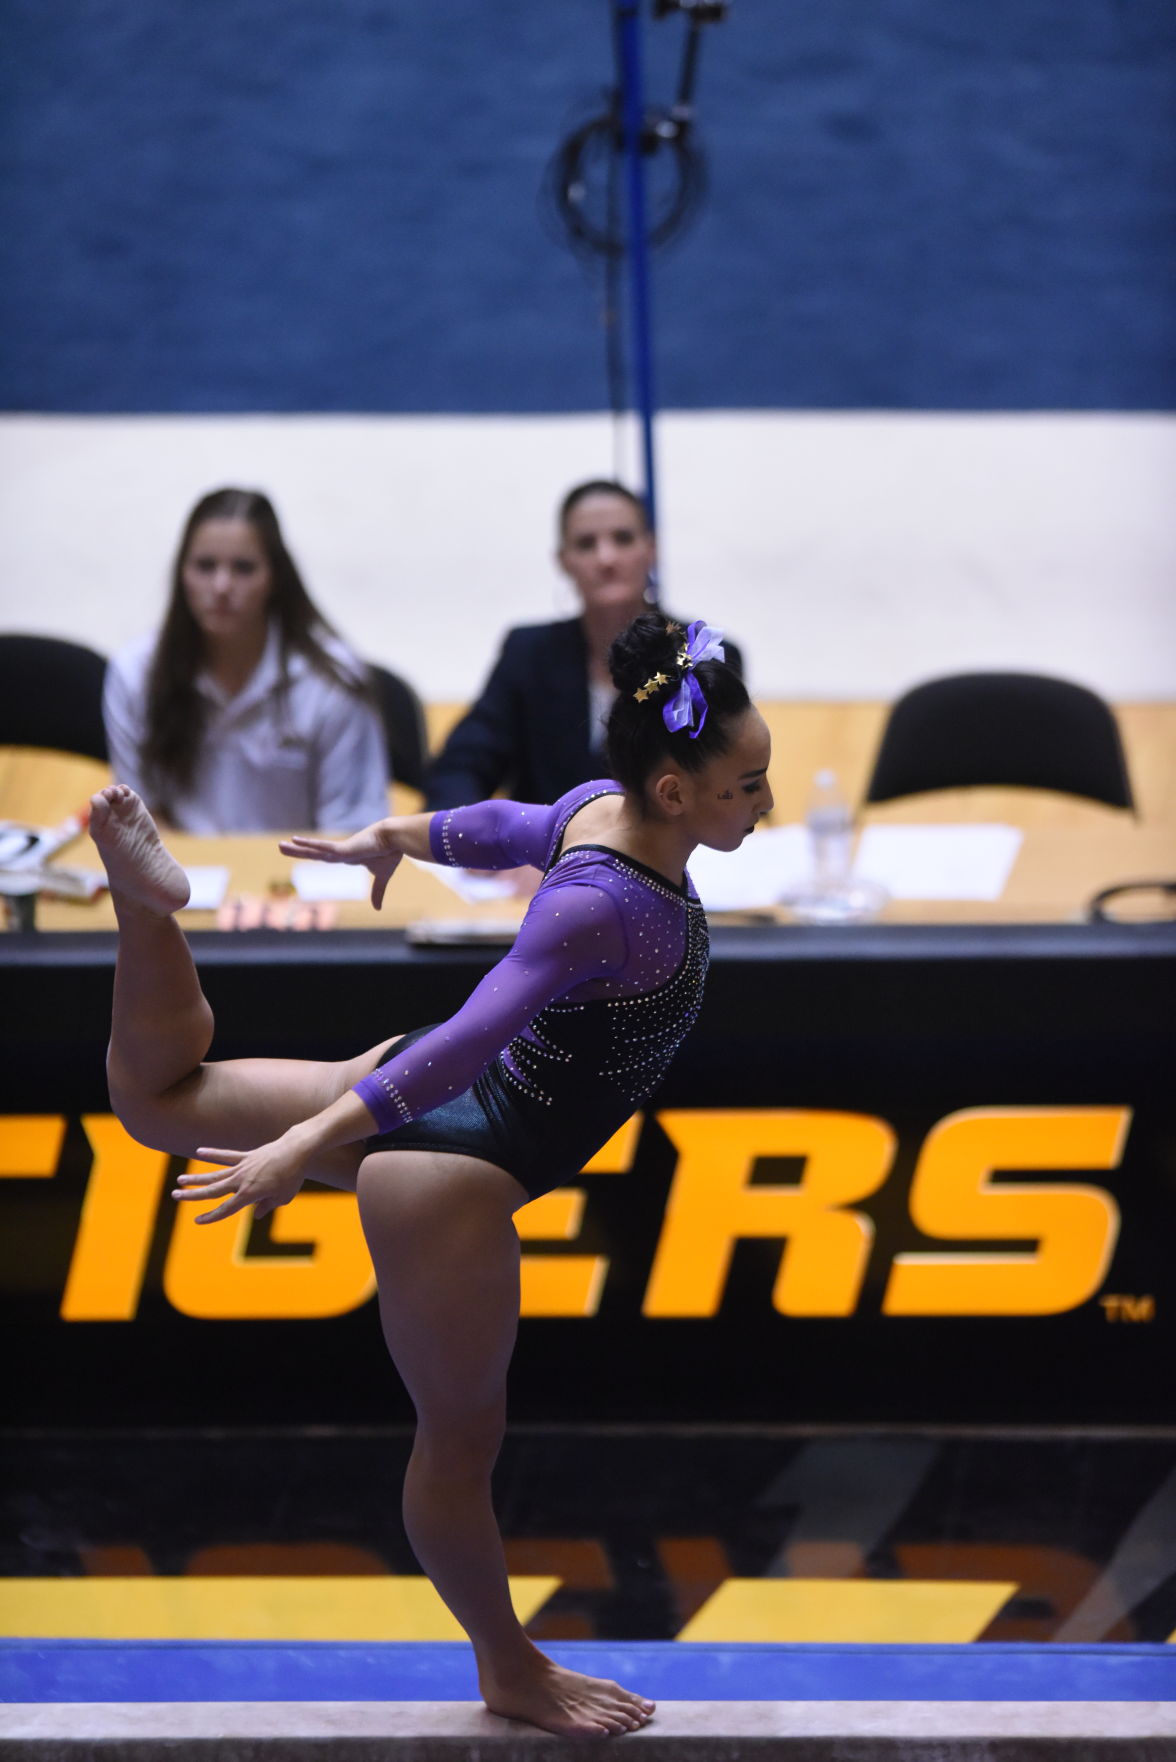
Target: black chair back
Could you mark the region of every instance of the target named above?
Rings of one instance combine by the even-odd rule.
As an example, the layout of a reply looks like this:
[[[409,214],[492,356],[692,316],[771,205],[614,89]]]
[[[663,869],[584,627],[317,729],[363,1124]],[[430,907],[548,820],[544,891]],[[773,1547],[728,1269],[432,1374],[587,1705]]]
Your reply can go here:
[[[1134,803],[1122,741],[1111,707],[1093,691],[1070,682],[1042,675],[1014,673],[978,673],[944,677],[911,689],[892,706],[865,798],[870,803],[930,790],[981,785],[1017,786],[1055,790],[1132,810]]]
[[[102,694],[107,662],[103,656],[85,646],[55,638],[20,634],[0,634],[0,744],[54,749],[107,761],[109,756],[102,716]]]
[[[406,681],[379,665],[368,663],[369,674],[385,729],[390,770],[394,780],[423,792],[427,765],[427,740],[423,708],[417,693]]]

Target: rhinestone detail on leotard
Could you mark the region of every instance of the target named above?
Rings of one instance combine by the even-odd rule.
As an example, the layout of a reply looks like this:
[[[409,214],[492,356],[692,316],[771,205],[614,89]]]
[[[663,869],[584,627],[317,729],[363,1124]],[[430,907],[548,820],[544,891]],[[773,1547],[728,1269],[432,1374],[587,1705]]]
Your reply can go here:
[[[653,970],[660,983],[635,992],[606,977],[594,982],[605,995],[553,1003],[543,1008],[498,1057],[498,1071],[508,1085],[547,1108],[559,1101],[573,1106],[585,1077],[603,1079],[631,1108],[643,1102],[659,1084],[681,1042],[697,1019],[709,956],[709,940],[705,913],[699,901],[615,852],[598,847],[591,850],[593,872],[611,871],[621,890],[626,921],[641,937],[642,895],[674,902],[686,917],[680,956],[673,965],[662,905],[655,909],[665,943],[664,965]],[[560,858],[548,873],[554,876],[573,859],[585,860],[589,848],[577,846]]]
[[[397,1086],[382,1069],[375,1071],[373,1075],[399,1114],[402,1122],[407,1123],[413,1119],[414,1115]]]
[[[443,817],[440,834],[446,862],[453,866],[461,866],[461,860],[455,853],[452,847],[450,834],[453,815],[452,809]]]

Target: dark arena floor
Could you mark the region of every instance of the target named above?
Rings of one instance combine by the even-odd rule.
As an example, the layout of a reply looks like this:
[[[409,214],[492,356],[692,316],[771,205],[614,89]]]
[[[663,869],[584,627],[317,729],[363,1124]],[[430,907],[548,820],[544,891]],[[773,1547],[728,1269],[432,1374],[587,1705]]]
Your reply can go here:
[[[633,1739],[649,1762],[733,1762],[777,1756],[810,1762],[1168,1762],[1176,1746],[1176,1432],[574,1427],[520,1427],[510,1431],[497,1468],[496,1493],[515,1605],[530,1634],[561,1663],[626,1682],[658,1700],[657,1718]],[[225,1762],[367,1762],[579,1757],[578,1745],[493,1716],[480,1707],[471,1651],[412,1558],[399,1517],[399,1487],[412,1438],[397,1429],[9,1432],[4,1445],[0,1749],[11,1762],[181,1762],[214,1754]]]
[[[1176,1634],[1176,1433],[851,1432],[681,1428],[521,1428],[510,1431],[496,1472],[496,1498],[512,1579],[536,1581],[527,1626],[537,1640],[738,1641],[1167,1642]],[[11,1634],[78,1633],[80,1587],[96,1580],[85,1618],[92,1637],[187,1637],[182,1603],[168,1616],[133,1595],[148,1580],[219,1581],[230,1625],[236,1604],[241,1637],[282,1637],[283,1581],[321,1579],[320,1596],[290,1638],[448,1638],[450,1630],[426,1604],[388,1614],[382,1636],[349,1607],[356,1580],[419,1578],[399,1517],[399,1489],[411,1437],[406,1429],[377,1430],[9,1435],[5,1442],[2,1559]]]

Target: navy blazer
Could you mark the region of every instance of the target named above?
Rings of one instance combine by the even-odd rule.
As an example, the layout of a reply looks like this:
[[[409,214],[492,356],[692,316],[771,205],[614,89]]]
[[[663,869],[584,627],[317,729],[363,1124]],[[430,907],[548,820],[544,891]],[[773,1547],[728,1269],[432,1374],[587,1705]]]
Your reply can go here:
[[[587,648],[582,621],[577,617],[565,621],[510,629],[478,701],[454,728],[429,773],[426,789],[428,809],[437,810],[483,800],[502,790],[514,800],[550,803],[578,784],[607,772],[602,732],[593,747],[589,729],[590,707]],[[736,646],[728,641],[724,646],[728,662],[742,675],[742,658]]]

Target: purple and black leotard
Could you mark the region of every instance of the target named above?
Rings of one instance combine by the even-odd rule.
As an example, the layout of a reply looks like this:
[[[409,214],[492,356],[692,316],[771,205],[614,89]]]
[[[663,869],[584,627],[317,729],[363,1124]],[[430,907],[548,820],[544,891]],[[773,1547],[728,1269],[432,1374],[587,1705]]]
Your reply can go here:
[[[379,1127],[367,1148],[447,1150],[489,1161],[513,1174],[533,1198],[571,1179],[656,1087],[699,1010],[708,957],[707,919],[687,875],[681,885],[605,845],[581,844],[561,849],[568,822],[589,801],[622,791],[618,783],[604,780],[581,784],[550,807],[493,800],[434,814],[429,831],[434,858],[453,867],[504,868],[533,864],[545,871],[510,951],[483,979],[460,1010],[443,1024],[417,1030],[398,1041],[386,1062],[354,1086]]]

